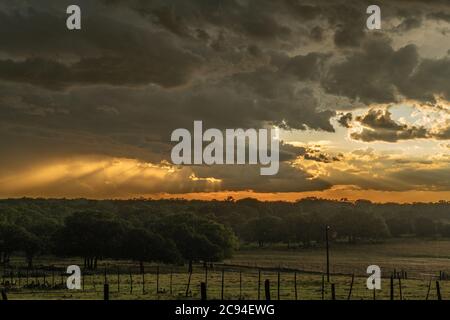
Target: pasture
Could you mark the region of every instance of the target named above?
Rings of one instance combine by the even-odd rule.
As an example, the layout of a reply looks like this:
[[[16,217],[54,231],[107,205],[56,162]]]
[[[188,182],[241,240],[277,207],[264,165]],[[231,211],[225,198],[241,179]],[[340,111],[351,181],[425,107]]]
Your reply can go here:
[[[188,290],[189,275],[186,266],[179,266],[146,264],[142,274],[137,264],[129,261],[117,261],[109,260],[101,261],[96,271],[83,271],[83,286],[81,290],[69,290],[65,288],[66,275],[63,270],[70,264],[82,264],[82,259],[56,259],[52,257],[39,257],[35,262],[34,268],[27,270],[25,260],[20,257],[14,257],[11,263],[11,268],[3,268],[2,285],[6,287],[9,299],[103,299],[104,282],[109,284],[109,299],[200,299],[200,283],[207,281],[207,299],[265,299],[264,280],[269,279],[271,299],[311,300],[332,299],[331,282],[335,287],[335,299],[340,300],[348,299],[352,277],[354,277],[350,299],[374,299],[374,292],[366,288],[366,278],[365,271],[368,265],[376,264],[380,266],[382,271],[382,288],[375,292],[375,299],[390,299],[390,277],[393,270],[407,272],[407,279],[393,279],[394,299],[437,299],[436,280],[440,280],[440,292],[443,299],[450,299],[450,282],[439,278],[439,272],[450,272],[450,240],[393,239],[380,244],[332,244],[330,252],[330,284],[325,279],[325,252],[323,248],[300,249],[288,249],[282,244],[265,248],[242,247],[232,258],[205,268],[203,264],[194,265]]]

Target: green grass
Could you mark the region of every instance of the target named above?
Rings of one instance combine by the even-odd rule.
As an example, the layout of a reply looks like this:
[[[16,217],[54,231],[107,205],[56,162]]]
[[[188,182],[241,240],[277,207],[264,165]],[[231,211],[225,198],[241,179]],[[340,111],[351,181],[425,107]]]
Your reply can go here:
[[[336,286],[336,298],[340,300],[347,299],[352,273],[356,274],[352,292],[352,299],[373,299],[373,291],[366,289],[366,267],[374,263],[382,268],[382,289],[376,292],[376,299],[389,299],[390,292],[389,277],[393,269],[408,271],[408,280],[401,280],[403,299],[426,299],[429,282],[433,278],[429,299],[436,299],[435,278],[440,271],[450,271],[450,241],[402,239],[379,244],[352,245],[336,244],[331,245],[331,281]],[[280,299],[295,299],[294,282],[294,268],[297,272],[297,286],[298,300],[322,299],[322,274],[325,269],[325,257],[323,248],[307,249],[289,249],[278,247],[255,249],[240,249],[233,258],[226,261],[224,266],[217,264],[214,269],[208,271],[208,299],[221,299],[221,269],[225,268],[224,299],[258,299],[258,268],[262,268],[260,294],[260,298],[264,299],[264,280],[269,278],[271,285],[271,299],[278,299],[277,284],[278,277],[277,268],[280,272]],[[138,271],[137,265],[128,261],[101,261],[97,274],[84,274],[84,290],[69,290],[62,288],[48,289],[24,288],[25,278],[22,269],[21,285],[18,287],[17,268],[14,273],[13,281],[16,285],[11,288],[8,293],[9,299],[102,299],[104,278],[103,271],[106,266],[109,273],[107,277],[110,287],[110,299],[184,299],[188,277],[186,266],[160,266],[159,286],[160,292],[156,293],[156,265],[146,265],[145,287],[143,292],[142,276]],[[81,264],[81,259],[56,260],[52,257],[40,257],[35,263],[40,275],[37,280],[43,284],[42,267],[52,265],[62,269],[71,264]],[[189,299],[199,299],[200,290],[199,285],[205,278],[204,268],[196,264],[191,280]],[[450,281],[440,281],[442,297],[450,299]],[[324,294],[325,299],[331,299],[331,286],[326,282]],[[399,299],[399,280],[394,281],[395,298]],[[15,258],[12,263],[17,266],[24,265],[23,258]],[[57,272],[54,283],[66,283]],[[46,277],[47,283],[52,284],[51,272],[47,270]],[[120,288],[117,284],[117,268],[120,268]],[[172,270],[172,294],[170,294],[170,274]],[[129,270],[132,272],[133,287],[132,291]],[[242,285],[240,285],[240,273],[242,277]],[[35,276],[28,281],[36,281]],[[4,279],[9,280],[9,276]]]

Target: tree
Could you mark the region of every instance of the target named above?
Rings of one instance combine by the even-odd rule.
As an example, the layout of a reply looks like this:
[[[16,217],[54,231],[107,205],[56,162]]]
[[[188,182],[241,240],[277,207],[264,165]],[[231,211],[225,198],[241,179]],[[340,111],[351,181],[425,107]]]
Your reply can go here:
[[[131,259],[139,262],[142,273],[143,271],[143,263],[148,262],[157,261],[167,263],[173,263],[178,262],[181,258],[179,253],[175,245],[172,241],[164,239],[161,235],[142,229],[132,228],[134,229],[127,229],[123,238],[122,237],[121,255],[120,253],[121,258]]]
[[[64,227],[59,230],[55,235],[54,240],[55,244],[55,253],[61,255],[76,256],[80,256],[84,258],[85,267],[92,269],[97,269],[97,260],[107,257],[115,257],[120,250],[122,238],[126,227],[124,223],[111,215],[95,211],[83,211],[72,215],[66,218]]]
[[[23,229],[18,235],[19,245],[20,249],[24,252],[27,262],[29,268],[32,268],[33,264],[33,259],[44,247],[42,240],[39,237],[32,233]]]
[[[215,261],[219,261],[230,256],[233,250],[236,246],[236,239],[231,230],[216,222],[190,214],[178,214],[165,217],[156,225],[154,225],[155,230],[159,230],[165,238],[173,240],[183,259],[188,260],[191,271],[193,261],[207,261],[211,262]]]
[[[257,242],[259,247],[263,247],[266,242],[271,243],[280,241],[284,240],[282,232],[283,226],[283,222],[280,218],[272,216],[265,216],[253,219],[252,219],[247,222],[244,228],[243,236],[245,240],[249,241],[253,241]]]
[[[346,209],[334,215],[330,221],[330,225],[337,233],[338,237],[347,239],[349,243],[354,243],[359,239],[363,239],[367,240],[372,239],[381,239],[389,236],[389,230],[383,218],[375,214],[366,212],[359,209]]]
[[[399,217],[394,217],[389,219],[388,220],[387,218],[386,223],[392,236],[397,237],[408,234],[412,234],[412,227],[410,222],[408,219],[404,219]]]
[[[419,217],[414,220],[414,227],[416,235],[420,237],[425,237],[434,236],[436,233],[436,226],[435,222],[431,219],[426,217]]]
[[[24,229],[14,224],[0,224],[0,259],[2,263],[9,263],[10,255],[15,251],[21,250],[21,243],[20,241],[21,237],[25,231]]]

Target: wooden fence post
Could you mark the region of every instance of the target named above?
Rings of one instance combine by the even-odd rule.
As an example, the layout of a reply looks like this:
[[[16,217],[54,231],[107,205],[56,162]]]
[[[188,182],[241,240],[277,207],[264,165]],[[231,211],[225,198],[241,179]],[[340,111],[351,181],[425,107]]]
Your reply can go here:
[[[265,296],[267,301],[270,301],[270,283],[269,279],[266,279],[264,284],[265,286]]]
[[[436,285],[437,297],[438,300],[442,300],[440,289],[440,286],[439,281],[436,281]]]
[[[261,271],[262,270],[258,269],[258,300],[260,300],[260,295],[261,279]]]
[[[171,268],[170,272],[169,287],[169,291],[171,296],[173,292],[172,289],[172,281],[173,275],[173,271]]]
[[[394,300],[394,278],[391,274],[390,281],[390,300]]]
[[[280,300],[280,279],[281,281],[280,277],[280,273],[278,270],[277,279],[277,300]]]
[[[133,290],[133,281],[131,269],[129,270],[130,282],[130,294],[132,294]]]
[[[117,289],[119,293],[120,291],[120,269],[118,266],[117,271]]]
[[[324,286],[325,288],[324,284],[325,278],[324,280],[324,275],[322,275],[321,291],[321,297],[323,301],[324,299]]]
[[[208,267],[206,263],[204,267],[205,273],[205,277],[204,281],[207,286],[208,282]]]
[[[159,294],[159,266],[157,266],[156,273],[156,293]]]
[[[200,287],[201,295],[201,299],[202,301],[206,301],[207,299],[207,287],[205,282],[201,282]]]
[[[428,287],[427,294],[425,300],[428,300],[430,291],[431,290],[432,280],[430,279]]]
[[[295,300],[298,300],[297,285],[297,272],[294,272],[294,286]]]
[[[192,273],[192,269],[190,269],[189,272],[188,281],[186,289],[185,296],[188,297],[190,284]]]
[[[145,294],[145,270],[143,265],[142,268],[142,294]]]
[[[1,290],[2,300],[8,300],[7,294],[5,290],[3,288],[2,292]]]
[[[224,280],[225,272],[223,268],[222,269],[221,287],[221,300],[225,299],[224,298]]]
[[[350,287],[348,295],[347,300],[350,300],[351,298],[352,290],[354,282],[354,272],[352,275],[351,284],[350,282]]]
[[[242,272],[240,269],[239,274],[239,300],[243,299],[242,298]]]

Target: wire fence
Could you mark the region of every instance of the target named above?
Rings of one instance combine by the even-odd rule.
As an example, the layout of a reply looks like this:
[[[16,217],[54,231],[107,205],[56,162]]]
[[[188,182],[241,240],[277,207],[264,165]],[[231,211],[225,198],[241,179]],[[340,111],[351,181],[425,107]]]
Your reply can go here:
[[[107,292],[107,299],[188,299],[228,300],[234,299],[249,300],[319,300],[384,299],[405,300],[444,299],[450,296],[450,284],[447,286],[448,274],[442,271],[431,274],[426,278],[409,277],[407,270],[394,270],[381,280],[381,290],[368,290],[367,285],[367,275],[332,273],[328,283],[326,275],[322,273],[306,272],[302,270],[291,270],[271,268],[255,268],[231,265],[195,265],[190,273],[186,266],[146,265],[143,269],[138,266],[109,265],[100,267],[96,270],[82,269],[80,290],[67,290],[67,280],[69,275],[63,267],[20,268],[4,267],[1,279],[2,290],[11,299],[104,299]],[[203,293],[201,287],[202,282],[204,287]]]

